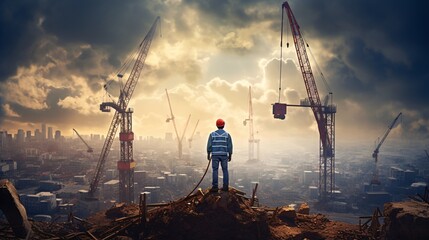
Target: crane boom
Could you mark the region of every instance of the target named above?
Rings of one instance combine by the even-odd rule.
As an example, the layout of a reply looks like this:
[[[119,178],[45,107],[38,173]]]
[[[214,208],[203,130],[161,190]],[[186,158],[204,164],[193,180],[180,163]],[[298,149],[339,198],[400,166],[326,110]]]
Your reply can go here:
[[[372,155],[375,161],[375,166],[373,176],[371,180],[371,184],[374,185],[380,185],[381,183],[379,179],[378,166],[378,156],[379,150],[382,145],[386,139],[389,134],[391,130],[395,125],[397,121],[402,114],[401,111],[397,116],[392,122],[389,126],[380,142],[379,143],[376,147]]]
[[[319,133],[322,146],[323,156],[329,157],[333,155],[332,148],[332,143],[328,135],[327,125],[321,102],[315,81],[310,64],[310,62],[306,52],[306,46],[303,38],[297,21],[288,3],[289,2],[284,2],[282,8],[284,8],[287,14],[289,20],[291,32],[293,37],[295,47],[298,59],[300,68],[304,81],[309,101],[318,126]],[[283,30],[283,23],[284,13],[282,10],[282,32]],[[282,45],[283,34],[281,34],[281,43]]]
[[[180,140],[182,142],[188,126],[189,124],[190,119],[191,115],[190,113],[187,120],[187,121],[185,125],[185,127],[181,137]]]
[[[378,160],[378,156],[379,150],[382,145],[386,139],[389,134],[391,130],[395,125],[397,121],[402,114],[401,111],[397,116],[392,122],[389,126],[385,133],[383,137],[375,149],[373,153],[373,157],[375,160],[376,163]]]
[[[176,135],[176,136],[178,140],[180,139],[179,136],[176,125],[175,120],[174,114],[173,113],[171,104],[169,96],[167,89],[165,89],[165,90],[167,97],[168,102],[170,111],[170,116],[171,114],[170,118],[167,119],[167,123],[168,122],[171,120],[173,123],[174,128]]]
[[[188,140],[189,144],[189,148],[193,147],[192,146],[193,137],[197,128],[197,127],[199,123],[199,119],[198,119],[193,131],[189,139]]]
[[[74,131],[81,140],[87,147],[87,152],[93,152],[93,148],[88,145],[88,144],[77,131],[77,130],[73,128]]]
[[[128,79],[120,93],[119,97],[118,102],[119,107],[125,112],[126,109],[134,91],[142,70],[152,42],[157,26],[160,21],[160,17],[158,16],[145,37],[139,46],[139,52],[132,69]],[[123,114],[116,110],[111,123],[102,149],[100,155],[97,165],[95,174],[91,182],[90,187],[89,194],[93,197],[97,189],[104,167],[106,161],[112,145],[114,138],[116,134],[121,121],[121,115]],[[103,108],[100,109],[103,111]]]

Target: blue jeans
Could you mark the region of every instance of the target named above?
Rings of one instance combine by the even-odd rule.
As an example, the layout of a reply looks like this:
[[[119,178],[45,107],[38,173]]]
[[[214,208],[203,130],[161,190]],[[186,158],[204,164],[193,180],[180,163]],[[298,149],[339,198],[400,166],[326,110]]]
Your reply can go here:
[[[218,186],[218,175],[219,163],[221,164],[223,175],[223,187],[228,187],[229,185],[228,163],[228,157],[226,156],[218,156],[214,155],[216,156],[212,156],[212,187],[217,188]]]

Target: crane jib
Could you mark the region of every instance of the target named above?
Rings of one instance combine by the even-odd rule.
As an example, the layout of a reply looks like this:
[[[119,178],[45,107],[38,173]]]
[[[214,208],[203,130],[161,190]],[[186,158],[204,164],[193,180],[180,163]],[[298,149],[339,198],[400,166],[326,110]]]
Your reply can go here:
[[[288,3],[284,1],[283,7],[286,12],[287,16],[289,20],[291,30],[293,34],[294,43],[298,58],[299,64],[304,81],[307,93],[310,103],[314,107],[311,107],[315,117],[317,123],[320,136],[321,143],[323,147],[324,152],[323,156],[329,157],[333,154],[332,151],[332,143],[329,137],[328,132],[325,115],[324,115],[320,98],[318,92],[314,77],[312,72],[310,62],[307,56],[304,40],[300,32],[299,26],[294,16]]]

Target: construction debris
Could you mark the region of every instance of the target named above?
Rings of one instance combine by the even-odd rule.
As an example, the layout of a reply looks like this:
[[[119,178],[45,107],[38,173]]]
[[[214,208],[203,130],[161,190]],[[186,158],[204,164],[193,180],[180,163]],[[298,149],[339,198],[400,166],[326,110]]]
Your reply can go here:
[[[98,213],[88,218],[86,222],[78,221],[70,221],[66,223],[54,223],[34,222],[31,239],[153,239],[161,240],[168,239],[186,240],[201,239],[209,240],[222,239],[242,239],[250,240],[265,239],[269,240],[292,239],[368,239],[367,235],[359,231],[359,226],[340,222],[332,222],[323,215],[311,215],[307,204],[302,204],[297,212],[291,207],[285,206],[274,209],[266,207],[251,207],[251,199],[243,196],[243,192],[230,188],[229,192],[212,193],[208,190],[197,191],[193,194],[173,202],[147,205],[143,204],[116,204],[106,211]],[[146,217],[142,218],[143,212],[146,212]]]
[[[301,214],[305,214],[306,215],[310,214],[310,208],[308,204],[306,203],[302,203],[299,208],[297,212]]]

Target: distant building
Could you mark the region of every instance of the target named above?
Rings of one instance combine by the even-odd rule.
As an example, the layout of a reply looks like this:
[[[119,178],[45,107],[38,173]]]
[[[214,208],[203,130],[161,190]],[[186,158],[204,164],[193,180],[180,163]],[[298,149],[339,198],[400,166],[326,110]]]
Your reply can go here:
[[[61,140],[61,131],[60,130],[56,130],[55,133],[55,140],[57,141]]]
[[[13,139],[12,134],[8,134],[7,131],[0,131],[0,150],[8,148],[12,143]]]
[[[319,175],[319,172],[313,171],[304,171],[303,174],[303,184],[307,185],[308,186],[313,185],[313,186],[317,183]]]
[[[52,127],[48,127],[48,135],[47,136],[48,140],[53,140],[53,131]]]
[[[101,139],[101,138],[100,134],[91,134],[91,140],[96,141],[100,141]]]
[[[42,135],[39,129],[36,129],[34,133],[35,137],[35,140],[38,141],[42,139],[42,136],[40,135]]]
[[[11,133],[6,133],[6,146],[9,147],[12,145],[13,141],[13,137]]]
[[[29,131],[26,131],[26,142],[30,142],[32,138],[32,136],[31,131],[27,130]]]
[[[42,126],[41,139],[42,140],[46,140],[46,134],[47,136],[46,131],[46,124],[44,123],[42,123],[41,128]]]
[[[16,137],[17,143],[18,145],[22,145],[24,143],[25,139],[25,134],[23,129],[18,129],[17,135]]]
[[[39,214],[43,213],[44,214],[52,212],[55,209],[56,205],[56,195],[52,193],[48,192],[40,192],[36,194],[32,194],[24,195],[20,196],[21,201],[29,214]]]
[[[2,152],[6,147],[6,139],[7,131],[0,131],[0,151]]]

